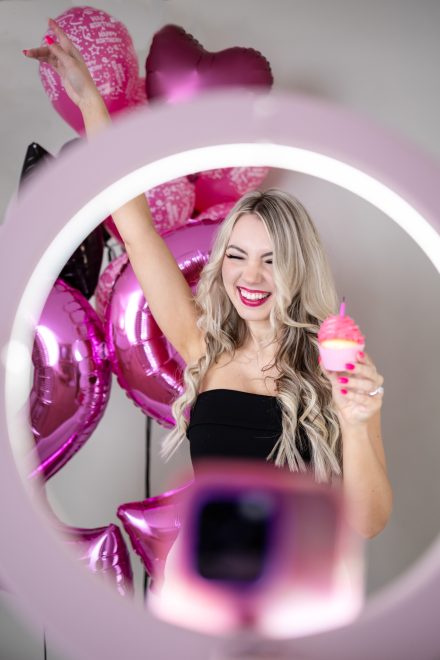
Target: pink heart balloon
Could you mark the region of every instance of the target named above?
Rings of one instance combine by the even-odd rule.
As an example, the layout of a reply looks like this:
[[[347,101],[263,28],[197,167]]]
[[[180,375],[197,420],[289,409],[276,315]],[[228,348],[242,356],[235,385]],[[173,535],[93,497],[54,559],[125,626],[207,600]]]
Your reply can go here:
[[[43,475],[47,480],[66,464],[90,437],[104,413],[108,401],[111,383],[111,369],[107,359],[102,325],[96,313],[84,296],[61,280],[57,280],[47,299],[35,330],[35,338],[32,357],[34,368],[34,381],[29,400],[30,421],[36,445],[32,453],[33,462],[37,465],[30,476]]]
[[[160,233],[174,229],[184,225],[193,212],[195,201],[195,191],[194,184],[185,177],[180,178],[170,181],[155,187],[145,193],[150,207],[156,229]],[[122,243],[122,239],[111,216],[104,221],[104,225],[113,236]]]
[[[203,90],[225,86],[237,86],[270,88],[273,83],[273,78],[269,62],[261,53],[251,48],[233,47],[214,53],[205,50],[201,44],[181,27],[174,25],[166,25],[159,31],[154,36],[146,62],[146,86],[148,99],[161,99],[168,102],[176,102],[186,99]]]
[[[57,22],[81,53],[90,71],[96,85],[110,113],[113,114],[139,103],[139,89],[138,60],[131,37],[126,27],[114,17],[99,9],[87,7],[71,7],[56,18]],[[67,94],[58,75],[49,64],[40,63],[40,77],[46,93],[55,109],[71,127],[79,133],[84,133],[84,124],[80,111]],[[57,40],[53,32],[49,30],[46,34]]]

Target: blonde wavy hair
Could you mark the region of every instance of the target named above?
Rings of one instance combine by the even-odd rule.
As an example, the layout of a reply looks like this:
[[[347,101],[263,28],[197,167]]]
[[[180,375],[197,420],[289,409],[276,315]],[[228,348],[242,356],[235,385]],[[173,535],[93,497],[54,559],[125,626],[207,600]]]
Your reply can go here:
[[[306,471],[307,467],[299,451],[298,440],[300,435],[308,437],[315,479],[320,482],[329,481],[342,474],[342,451],[339,422],[333,406],[330,382],[322,373],[318,363],[318,347],[317,334],[320,323],[330,314],[335,314],[337,309],[337,297],[332,275],[316,229],[306,210],[296,198],[278,189],[271,189],[264,192],[254,191],[247,193],[237,202],[221,225],[214,242],[209,260],[202,271],[195,296],[195,300],[199,313],[197,325],[204,335],[206,350],[201,359],[186,366],[183,376],[185,388],[183,394],[176,399],[171,409],[177,425],[165,439],[162,448],[162,455],[167,459],[185,439],[188,424],[187,413],[195,402],[200,385],[209,369],[223,353],[232,356],[244,344],[248,331],[246,322],[240,317],[225,291],[222,279],[222,264],[233,227],[242,214],[254,214],[264,223],[273,245],[273,272],[275,287],[275,295],[270,314],[270,323],[277,345],[274,361],[262,370],[267,370],[275,366],[281,375],[275,380],[276,394],[282,413],[282,433],[267,460],[274,460],[276,466],[287,466],[292,471]]]

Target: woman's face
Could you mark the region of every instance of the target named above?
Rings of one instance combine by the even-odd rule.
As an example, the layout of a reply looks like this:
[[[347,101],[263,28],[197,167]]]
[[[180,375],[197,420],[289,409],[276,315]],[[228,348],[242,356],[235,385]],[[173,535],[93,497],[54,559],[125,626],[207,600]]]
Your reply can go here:
[[[252,214],[243,214],[235,224],[228,242],[222,266],[222,278],[225,289],[231,301],[241,318],[248,321],[258,321],[267,320],[272,306],[275,289],[272,266],[273,250],[272,242],[262,221],[256,216]]]

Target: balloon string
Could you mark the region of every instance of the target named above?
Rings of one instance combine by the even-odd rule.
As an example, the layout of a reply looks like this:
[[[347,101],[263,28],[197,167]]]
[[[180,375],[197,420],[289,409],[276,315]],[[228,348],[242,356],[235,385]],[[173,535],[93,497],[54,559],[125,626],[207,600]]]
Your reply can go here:
[[[151,417],[147,416],[146,421],[146,450],[145,473],[145,497],[148,498],[150,497],[150,466],[151,444],[151,435],[152,421]],[[148,574],[144,569],[144,601],[148,600],[147,599],[148,587]]]

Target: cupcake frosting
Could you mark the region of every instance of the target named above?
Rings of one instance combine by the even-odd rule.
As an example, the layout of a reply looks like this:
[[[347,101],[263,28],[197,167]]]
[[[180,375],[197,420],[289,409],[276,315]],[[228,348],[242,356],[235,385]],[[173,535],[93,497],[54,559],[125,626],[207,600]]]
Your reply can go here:
[[[318,341],[321,343],[327,340],[336,339],[343,339],[355,342],[359,344],[365,344],[365,339],[354,320],[348,316],[334,315],[326,318],[321,325],[318,334]]]

